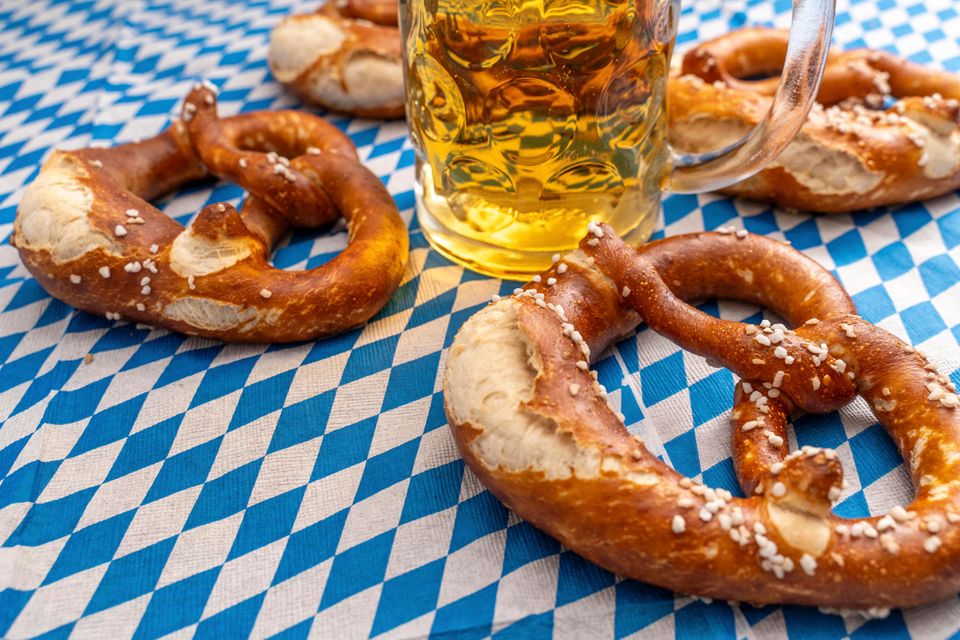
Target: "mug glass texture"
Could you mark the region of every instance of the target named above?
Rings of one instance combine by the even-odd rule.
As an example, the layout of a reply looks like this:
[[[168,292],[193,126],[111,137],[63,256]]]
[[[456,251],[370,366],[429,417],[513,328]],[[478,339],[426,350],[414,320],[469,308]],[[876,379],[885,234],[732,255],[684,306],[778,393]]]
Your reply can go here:
[[[573,249],[591,221],[608,223],[629,242],[642,242],[650,236],[658,219],[661,194],[668,182],[672,156],[666,141],[666,86],[680,11],[679,0],[400,0],[400,25],[403,38],[408,120],[416,153],[416,207],[420,227],[439,252],[477,271],[501,277],[524,278],[549,266],[552,255]]]

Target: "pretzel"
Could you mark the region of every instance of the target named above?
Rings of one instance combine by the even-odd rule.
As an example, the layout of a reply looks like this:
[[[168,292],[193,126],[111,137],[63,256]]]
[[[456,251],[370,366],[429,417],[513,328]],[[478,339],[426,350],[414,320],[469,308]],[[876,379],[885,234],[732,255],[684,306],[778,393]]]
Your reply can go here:
[[[510,297],[496,300],[465,322],[449,349],[443,386],[448,422],[465,461],[488,489],[520,516],[588,559],[617,574],[700,596],[760,604],[789,603],[855,609],[883,617],[893,607],[914,605],[946,597],[960,589],[960,402],[952,384],[919,352],[859,317],[849,296],[826,270],[783,243],[730,229],[672,237],[633,249],[619,240],[608,226],[594,226],[579,248]],[[588,362],[634,329],[642,317],[653,330],[739,374],[731,419],[735,469],[746,498],[690,480],[660,461],[624,424]],[[860,394],[904,454],[918,493],[915,500],[882,516],[846,520],[830,513],[843,488],[843,471],[835,451],[810,447],[787,453],[787,417],[799,411],[831,412]],[[794,326],[729,322],[708,316],[686,302],[717,297],[734,298],[769,307]]]
[[[724,191],[728,194],[772,202],[784,207],[821,212],[843,212],[932,198],[960,188],[960,76],[923,67],[883,51],[864,49],[830,54],[817,101],[803,129],[779,159],[763,172]],[[683,57],[682,75],[669,82],[670,140],[680,152],[697,153],[722,148],[739,140],[763,119],[780,78],[748,80],[757,76],[779,75],[789,39],[785,30],[743,29],[697,46]]]
[[[181,118],[157,137],[108,149],[94,148],[55,152],[23,194],[16,216],[12,241],[29,271],[51,295],[81,310],[229,341],[284,342],[318,338],[359,326],[380,310],[402,280],[408,244],[405,226],[391,197],[378,178],[361,164],[349,139],[335,127],[310,114],[289,111],[250,113],[221,119],[217,117],[215,93],[200,84],[185,99]],[[291,226],[318,227],[342,216],[347,220],[349,246],[330,262],[311,270],[294,272],[277,269],[269,265],[270,250]],[[234,181],[251,192],[240,214],[225,202],[206,206],[187,229],[148,203],[183,184],[213,175]]]
[[[287,85],[304,100],[332,110],[370,118],[401,118],[404,113],[404,93],[400,38],[397,26],[397,5],[395,0],[350,0],[342,3],[328,3],[314,13],[288,16],[272,31],[268,56],[271,71],[278,82]]]

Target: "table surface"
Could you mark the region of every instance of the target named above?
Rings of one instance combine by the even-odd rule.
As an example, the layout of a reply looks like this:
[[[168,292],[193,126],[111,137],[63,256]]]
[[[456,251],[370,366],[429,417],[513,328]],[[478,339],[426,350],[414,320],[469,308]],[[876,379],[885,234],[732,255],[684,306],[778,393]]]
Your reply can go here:
[[[461,637],[738,637],[947,636],[960,629],[960,603],[955,599],[874,621],[821,614],[816,609],[707,603],[612,575],[586,562],[511,514],[465,470],[445,425],[439,375],[453,333],[492,296],[515,286],[468,272],[432,252],[411,220],[411,256],[405,281],[386,308],[366,327],[326,341],[288,346],[232,345],[137,327],[78,312],[48,296],[27,273],[6,241],[0,253],[0,636],[106,637],[213,636],[420,637],[431,634]],[[207,77],[220,87],[223,113],[299,105],[270,78],[265,60],[269,30],[287,12],[314,5],[286,0],[213,1],[171,0],[0,0],[0,238],[8,238],[20,193],[50,149],[129,141],[164,129],[192,82]],[[791,242],[836,273],[868,318],[928,352],[953,381],[960,384],[960,200],[954,195],[892,211],[814,217],[708,195],[668,197],[659,235],[732,225]],[[734,378],[646,330],[606,353],[595,367],[634,432],[681,472],[735,492],[727,421]],[[862,403],[833,414],[801,418],[789,444],[836,447],[851,483],[836,511],[858,517],[909,501],[911,490],[900,457]],[[953,0],[841,0],[836,39],[841,45],[885,47],[922,62],[960,70],[960,16]],[[368,166],[382,178],[409,221],[412,216],[413,157],[403,124],[333,118],[353,138]],[[685,3],[681,45],[745,24],[785,24],[790,18],[786,0],[698,1]],[[294,270],[322,264],[346,244],[344,231],[297,235],[276,254],[276,265]],[[164,211],[184,223],[205,203],[241,200],[237,186],[196,186],[163,203]],[[759,320],[759,309],[721,302],[705,307],[726,318]]]

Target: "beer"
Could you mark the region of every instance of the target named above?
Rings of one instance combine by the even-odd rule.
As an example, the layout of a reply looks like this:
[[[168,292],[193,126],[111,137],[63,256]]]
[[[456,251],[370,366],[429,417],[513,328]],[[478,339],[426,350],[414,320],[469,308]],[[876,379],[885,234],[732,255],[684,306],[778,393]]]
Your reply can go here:
[[[539,272],[550,263],[550,255],[575,247],[591,221],[606,222],[631,241],[646,240],[656,224],[668,150],[665,141],[665,94],[670,54],[680,7],[672,0],[401,0],[401,26],[404,37],[409,121],[417,155],[418,216],[422,228],[436,248],[449,257],[485,273],[507,277]]]

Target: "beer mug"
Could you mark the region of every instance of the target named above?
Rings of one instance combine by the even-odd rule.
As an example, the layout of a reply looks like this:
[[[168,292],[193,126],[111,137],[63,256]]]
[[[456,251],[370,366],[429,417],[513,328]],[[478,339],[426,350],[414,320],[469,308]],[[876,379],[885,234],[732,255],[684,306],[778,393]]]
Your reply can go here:
[[[523,278],[546,269],[553,254],[573,249],[591,222],[606,222],[631,243],[648,239],[659,217],[661,191],[698,192],[723,188],[755,174],[778,155],[800,129],[815,98],[829,49],[835,0],[795,0],[791,38],[780,86],[766,120],[739,143],[706,155],[673,154],[666,142],[666,86],[680,11],[679,0],[400,0],[408,119],[416,155],[416,205],[419,225],[434,247],[444,255],[479,272],[506,278]]]

